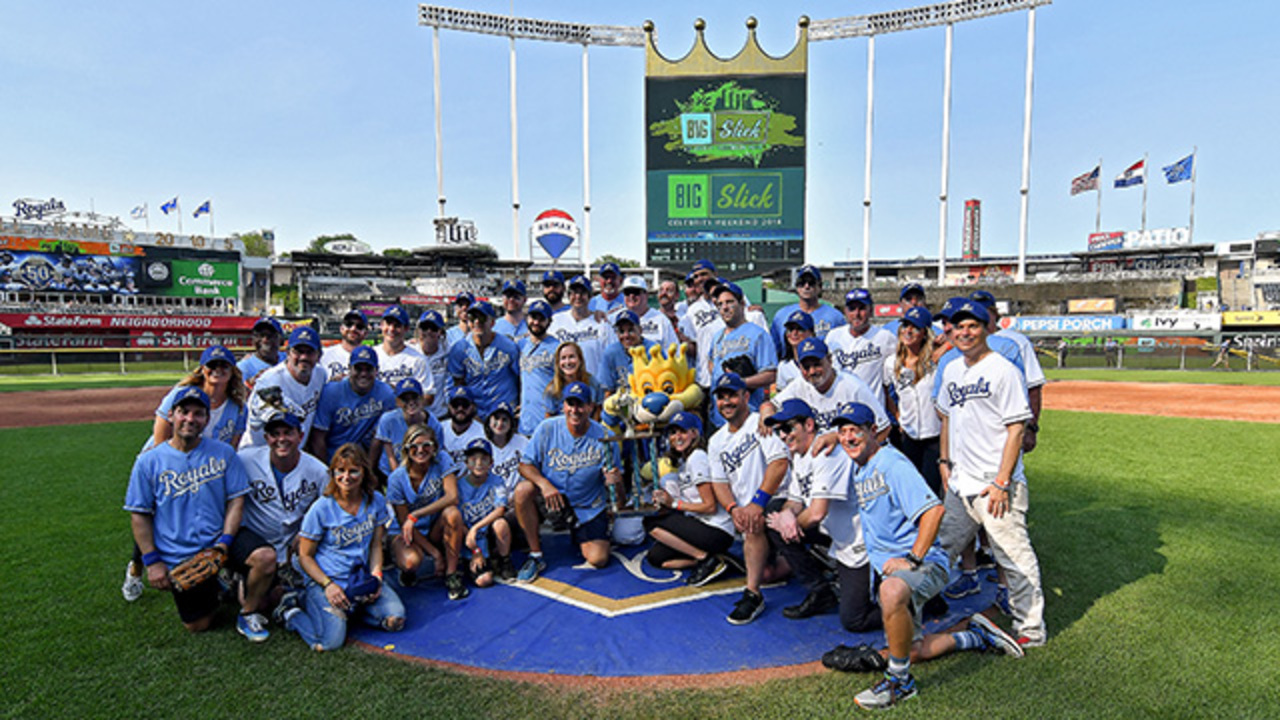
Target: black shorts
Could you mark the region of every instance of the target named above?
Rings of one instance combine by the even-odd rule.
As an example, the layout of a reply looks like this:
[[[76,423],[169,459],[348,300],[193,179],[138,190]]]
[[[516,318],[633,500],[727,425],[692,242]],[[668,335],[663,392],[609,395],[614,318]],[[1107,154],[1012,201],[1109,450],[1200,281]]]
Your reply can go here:
[[[651,533],[656,528],[661,528],[708,554],[717,555],[726,553],[735,541],[733,535],[682,512],[671,512],[666,514],[644,517],[644,526],[647,533]],[[672,559],[691,559],[683,553],[675,550],[655,540],[646,557],[652,566],[659,567]]]
[[[209,616],[217,610],[222,589],[217,577],[213,577],[185,592],[174,591],[173,596],[181,620],[185,623],[192,623]],[[271,547],[260,535],[245,527],[241,527],[228,551],[228,558],[224,567],[236,572],[248,574],[247,561],[250,555],[261,546]]]
[[[574,523],[570,530],[571,541],[576,546],[590,541],[603,540],[608,541],[610,537],[607,512],[601,511],[591,520],[585,523],[579,522]]]

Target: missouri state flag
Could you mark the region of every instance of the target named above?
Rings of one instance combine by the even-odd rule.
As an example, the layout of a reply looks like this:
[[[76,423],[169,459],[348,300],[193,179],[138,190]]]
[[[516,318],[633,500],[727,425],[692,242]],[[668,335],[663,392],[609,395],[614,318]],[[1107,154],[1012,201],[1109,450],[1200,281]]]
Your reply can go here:
[[[1100,164],[1093,169],[1073,179],[1071,185],[1071,194],[1072,196],[1085,192],[1099,189]]]
[[[193,213],[193,217],[198,218],[203,214],[207,214],[211,213],[211,200],[207,200],[199,206]]]
[[[1145,183],[1145,160],[1141,160],[1132,165],[1114,179],[1114,188],[1123,188]]]

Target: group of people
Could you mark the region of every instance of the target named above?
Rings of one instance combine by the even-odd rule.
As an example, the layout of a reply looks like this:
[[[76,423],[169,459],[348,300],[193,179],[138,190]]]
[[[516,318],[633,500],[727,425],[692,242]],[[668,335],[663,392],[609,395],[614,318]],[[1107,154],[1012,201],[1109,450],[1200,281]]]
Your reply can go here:
[[[238,362],[220,345],[205,350],[199,368],[170,392],[157,409],[153,432],[136,461],[126,499],[136,545],[122,592],[136,600],[147,583],[166,590],[172,566],[210,545],[225,551],[228,573],[174,596],[184,625],[193,632],[207,628],[222,597],[240,604],[237,629],[252,641],[268,638],[266,614],[319,650],[340,647],[351,616],[392,631],[404,626],[405,608],[397,593],[430,575],[442,578],[452,601],[497,582],[533,582],[546,567],[541,536],[545,523],[565,531],[585,561],[598,568],[610,562],[610,507],[626,485],[622,447],[599,422],[602,400],[626,386],[631,348],[683,344],[710,402],[675,414],[665,426],[665,471],[644,528],[653,542],[646,555],[653,566],[687,570],[686,583],[701,587],[737,566],[746,578],[744,591],[726,617],[731,624],[749,624],[764,612],[763,584],[793,575],[808,593],[781,614],[797,621],[834,610],[850,632],[885,631],[887,650],[840,646],[823,656],[827,666],[848,670],[883,669],[885,679],[856,697],[864,707],[888,707],[916,694],[909,664],[957,650],[992,650],[1015,656],[1046,641],[1038,560],[1027,532],[1028,492],[1021,456],[1035,448],[1043,373],[1027,338],[999,328],[995,298],[985,291],[951,299],[932,314],[920,284],[901,289],[901,319],[876,327],[871,292],[859,288],[845,294],[843,309],[822,302],[822,271],[807,265],[796,271],[796,302],[766,320],[737,284],[719,277],[713,263],[701,259],[685,277],[683,303],[676,282],[663,281],[651,308],[647,281],[606,262],[597,279],[544,272],[541,297],[530,300],[520,279],[503,284],[501,309],[464,291],[455,298],[456,325],[430,309],[413,321],[402,307],[392,306],[380,318],[381,342],[366,346],[370,321],[357,310],[345,314],[339,342],[324,349],[314,328],[298,326],[281,351],[282,327],[269,317],[253,326],[253,352]],[[991,552],[998,572],[997,606],[1011,617],[1011,635],[981,613],[955,632],[923,636],[922,612],[932,597],[976,594],[983,547]],[[397,569],[396,587],[382,583],[383,567]],[[948,588],[953,563],[962,569]]]

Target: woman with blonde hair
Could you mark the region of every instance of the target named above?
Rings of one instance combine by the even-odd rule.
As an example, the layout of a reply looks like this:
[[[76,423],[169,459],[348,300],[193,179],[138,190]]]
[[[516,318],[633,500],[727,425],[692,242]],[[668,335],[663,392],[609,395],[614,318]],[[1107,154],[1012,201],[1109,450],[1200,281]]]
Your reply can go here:
[[[898,418],[902,451],[912,462],[938,497],[943,497],[939,467],[941,422],[934,407],[932,396],[936,367],[932,352],[932,315],[925,307],[917,306],[908,310],[899,326],[897,354],[884,359],[883,383],[894,392],[885,392],[889,412]]]
[[[417,424],[409,427],[405,434],[401,453],[404,461],[388,478],[388,499],[395,515],[389,530],[392,534],[391,546],[395,563],[400,570],[400,579],[402,587],[409,587],[416,583],[419,569],[427,556],[432,557],[435,577],[446,574],[446,584],[452,589],[461,584],[458,562],[465,530],[458,507],[458,482],[449,455],[442,450],[440,438],[432,428],[424,424]]]
[[[564,389],[574,382],[583,382],[590,388],[594,409],[592,415],[593,420],[599,420],[600,410],[604,397],[602,388],[587,369],[583,351],[576,342],[568,341],[560,344],[556,349],[553,365],[554,369],[553,382],[545,389],[550,401],[546,417],[561,415]]]

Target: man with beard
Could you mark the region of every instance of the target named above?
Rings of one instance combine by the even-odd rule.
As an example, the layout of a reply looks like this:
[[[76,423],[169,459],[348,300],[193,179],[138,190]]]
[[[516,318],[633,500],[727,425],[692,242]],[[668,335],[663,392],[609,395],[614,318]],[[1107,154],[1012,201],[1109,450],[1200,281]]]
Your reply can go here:
[[[329,382],[336,382],[345,378],[349,370],[349,360],[351,352],[363,345],[367,335],[368,325],[366,318],[361,311],[354,309],[344,314],[340,332],[341,341],[324,349],[319,365],[325,369]]]
[[[833,329],[825,337],[826,346],[831,350],[837,370],[857,375],[873,390],[881,408],[885,405],[883,380],[882,376],[884,360],[897,352],[897,337],[882,328],[870,325],[874,307],[870,291],[860,288],[847,292],[845,300],[847,325]]]
[[[355,443],[368,452],[371,447],[379,419],[383,413],[396,407],[394,392],[388,384],[378,378],[378,357],[371,347],[360,346],[351,354],[349,375],[345,382],[327,384],[321,394],[311,435],[309,448],[314,455],[327,463],[336,449],[347,443]]]
[[[590,308],[593,312],[600,312],[608,315],[612,315],[623,307],[623,298],[621,294],[622,279],[620,267],[616,263],[608,262],[601,265],[599,272],[600,284],[600,294],[591,299]]]
[[[304,442],[313,424],[320,395],[326,383],[325,371],[317,366],[321,345],[318,333],[310,327],[300,325],[290,334],[285,362],[269,369],[262,374],[250,398],[248,430],[241,439],[241,448],[265,445],[263,422],[278,411],[290,412],[301,418]]]
[[[453,391],[449,399],[449,422],[443,424],[443,434],[440,440],[441,450],[449,456],[448,464],[452,471],[465,472],[465,452],[467,444],[476,438],[485,439],[483,424],[476,421],[477,408],[470,390],[467,386],[458,386]]]
[[[525,283],[518,279],[504,281],[502,293],[504,314],[494,322],[494,331],[511,339],[516,342],[527,333],[524,308],[527,294]]]
[[[504,402],[514,405],[519,402],[520,390],[519,351],[513,341],[494,332],[495,311],[486,300],[474,304],[467,312],[471,332],[466,338],[450,348],[448,367],[455,389],[468,388],[482,418],[486,417],[497,404]]]
[[[285,360],[285,354],[280,349],[283,332],[280,322],[270,317],[264,317],[255,322],[252,331],[253,354],[245,356],[237,364],[246,387],[252,389],[259,376],[268,369],[277,365]]]
[[[565,278],[563,272],[556,270],[549,270],[543,273],[541,285],[543,298],[552,309],[553,313],[558,313],[568,309],[563,300],[565,292]]]
[[[539,299],[530,303],[527,312],[527,322],[528,334],[520,340],[518,347],[520,354],[520,369],[522,378],[518,433],[527,437],[531,436],[536,427],[546,416],[549,404],[546,388],[550,386],[554,378],[554,357],[560,341],[549,333],[552,311],[546,302]],[[568,317],[571,313],[562,313],[560,317]]]
[[[783,356],[785,347],[785,323],[795,310],[803,310],[813,318],[815,338],[825,338],[832,329],[846,324],[846,319],[838,309],[822,302],[822,276],[819,269],[812,265],[805,265],[800,268],[796,276],[796,293],[800,302],[781,308],[774,316],[771,331],[778,357]]]

